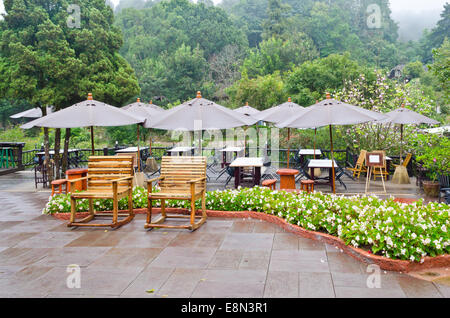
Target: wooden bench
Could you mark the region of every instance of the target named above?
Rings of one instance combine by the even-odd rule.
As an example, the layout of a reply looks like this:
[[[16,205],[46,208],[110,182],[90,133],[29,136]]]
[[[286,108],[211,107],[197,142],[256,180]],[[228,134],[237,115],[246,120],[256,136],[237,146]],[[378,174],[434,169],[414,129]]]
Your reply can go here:
[[[96,227],[106,226],[114,228],[118,227],[131,221],[134,217],[132,198],[132,184],[134,172],[133,165],[133,156],[90,156],[88,164],[88,173],[86,177],[70,180],[71,188],[73,188],[73,184],[78,181],[87,180],[87,190],[85,191],[71,193],[71,213],[69,227],[76,226],[98,226]],[[97,216],[111,216],[111,213],[94,213],[93,199],[113,199],[113,204],[112,223],[95,223],[97,224],[87,223]],[[76,209],[76,200],[81,199],[89,199],[89,216],[82,219],[77,222],[75,221]],[[128,203],[129,211],[125,214],[118,214],[118,201],[124,197],[128,197]],[[119,221],[119,217],[126,217]]]
[[[147,181],[148,195],[148,202],[147,221],[144,228],[182,228],[194,230],[201,226],[206,220],[206,168],[207,162],[206,157],[180,156],[163,156],[161,164],[161,176],[151,179]],[[191,204],[191,210],[190,215],[167,215],[165,209],[165,202],[170,199],[185,200],[189,200]],[[153,200],[161,200],[161,217],[152,223],[151,217]],[[190,225],[166,225],[162,224],[167,218],[190,218]],[[195,200],[202,198],[202,215],[196,217]],[[160,192],[152,192],[152,186],[154,181],[159,181]],[[201,218],[196,222],[195,218]]]

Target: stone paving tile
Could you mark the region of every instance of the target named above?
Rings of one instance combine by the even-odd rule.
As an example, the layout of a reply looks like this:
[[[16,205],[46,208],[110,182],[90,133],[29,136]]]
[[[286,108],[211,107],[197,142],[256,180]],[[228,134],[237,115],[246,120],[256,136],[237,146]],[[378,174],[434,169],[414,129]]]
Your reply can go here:
[[[443,296],[439,291],[439,289],[431,282],[423,280],[418,280],[406,275],[397,275],[396,279],[401,287],[406,296],[410,298],[442,298]],[[381,281],[384,282],[384,280]]]
[[[267,279],[265,283],[264,293],[263,297],[268,298],[297,298],[299,295],[299,280],[298,273],[294,272],[276,272],[270,271],[267,275]]]
[[[48,248],[63,247],[67,244],[78,238],[84,234],[80,233],[54,232],[42,232],[18,243],[15,247],[43,248]]]
[[[228,233],[225,237],[221,246],[220,245],[220,249],[233,249],[256,250],[260,249],[265,250],[270,250],[272,247],[274,234],[270,233]]]
[[[230,282],[201,281],[196,287],[194,291],[191,296],[193,298],[262,298],[264,291],[264,283],[252,283]]]
[[[167,247],[151,262],[149,266],[154,267],[162,267],[185,268],[206,268],[211,261],[217,249],[212,248],[190,247]]]
[[[158,256],[162,249],[160,248],[131,248],[111,248],[104,254],[98,258],[92,263],[87,268],[125,268],[130,267],[138,269],[143,269]]]
[[[66,247],[85,247],[89,246],[94,247],[112,247],[117,245],[125,236],[122,232],[118,231],[111,231],[102,229],[102,230],[93,231],[89,232],[83,232],[83,235],[67,244]]]
[[[208,266],[208,268],[213,269],[217,268],[218,269],[238,269],[242,259],[244,252],[243,250],[217,250],[214,256]]]
[[[68,277],[71,273],[67,273],[66,268],[60,267],[54,267],[47,273],[41,277],[38,281],[34,281],[32,287],[36,285],[40,286],[44,285],[49,294],[72,295],[105,295],[118,296],[132,283],[142,270],[142,269],[129,267],[117,269],[111,268],[81,268],[80,273],[80,288],[68,288],[67,283]]]
[[[263,221],[264,220],[259,220],[255,222],[255,224],[253,230],[254,233],[281,233],[285,231],[279,226],[278,225]]]
[[[442,296],[446,298],[450,298],[450,286],[441,284],[439,283],[433,283],[434,285],[439,291]]]
[[[27,248],[17,248],[13,247],[2,251],[0,254],[0,265],[9,265],[24,266],[32,264],[38,261],[46,256],[52,249],[46,248],[35,249]]]
[[[314,240],[301,237],[299,237],[299,249],[302,250],[321,250],[325,251],[326,250],[325,245],[324,243],[320,242]]]
[[[327,252],[327,256],[330,269],[331,272],[357,273],[363,273],[366,271],[362,269],[368,266],[363,263],[358,261],[350,256],[338,251],[334,252]]]
[[[273,246],[273,250],[285,250],[289,249],[298,250],[299,248],[299,238],[297,235],[290,233],[275,233],[274,237]]]
[[[160,294],[160,289],[174,271],[174,268],[163,268],[152,267],[143,270],[136,278],[126,289],[120,296],[123,297],[144,298],[148,298],[159,297],[156,295]],[[152,290],[152,292],[146,292]]]
[[[4,279],[9,278],[16,273],[24,268],[24,266],[19,266],[11,265],[9,266],[0,266],[0,279]]]
[[[330,274],[326,272],[322,273],[299,273],[299,297],[304,298],[334,298],[335,296],[333,284],[333,281]]]
[[[57,248],[53,249],[43,258],[36,262],[36,265],[47,266],[60,266],[65,268],[71,264],[75,264],[81,267],[85,267],[89,265],[108,251],[112,247],[65,247],[61,248]]]
[[[191,297],[194,290],[201,280],[204,279],[205,274],[205,270],[201,269],[196,269],[176,268],[172,273],[165,283],[161,287],[155,296],[159,297],[182,298]]]
[[[234,219],[230,219],[208,218],[205,224],[203,224],[199,229],[195,230],[203,233],[206,232],[221,233],[228,232],[232,227],[234,223]]]
[[[13,247],[17,244],[25,240],[38,234],[38,232],[21,232],[23,233],[7,232],[9,233],[2,232],[0,236],[0,246],[3,247]]]
[[[402,290],[403,289],[385,289],[371,288],[349,287],[340,287],[334,286],[335,293],[337,298],[405,298],[406,296]]]
[[[253,232],[256,223],[254,220],[248,219],[243,219],[239,220],[239,219],[234,221],[232,226],[230,230],[231,232],[242,233],[249,233]]]
[[[365,273],[352,273],[332,272],[333,283],[335,287],[347,287],[368,288],[368,282],[371,284],[377,283],[372,279],[373,272]],[[381,270],[379,280],[381,289],[400,289],[401,287],[398,281],[398,278],[404,276],[400,274],[394,274],[386,272],[387,274],[383,273],[385,272]]]
[[[24,221],[0,221],[0,231],[2,231],[3,230],[19,224],[23,222]]]
[[[178,232],[165,232],[149,231],[144,233],[140,232],[123,233],[123,238],[115,246],[123,248],[128,247],[151,248],[164,248],[168,246],[172,240],[178,236]]]

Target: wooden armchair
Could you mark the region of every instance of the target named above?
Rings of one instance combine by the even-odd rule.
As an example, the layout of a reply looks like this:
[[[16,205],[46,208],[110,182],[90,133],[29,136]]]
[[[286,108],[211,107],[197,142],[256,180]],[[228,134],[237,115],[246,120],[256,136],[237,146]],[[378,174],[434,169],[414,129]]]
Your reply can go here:
[[[106,226],[116,228],[129,222],[134,218],[132,195],[132,185],[134,172],[133,165],[133,156],[90,156],[88,164],[88,175],[83,178],[70,180],[71,188],[76,181],[87,180],[87,191],[77,192],[71,194],[71,213],[69,227],[76,226],[94,226],[99,227]],[[86,223],[98,216],[111,216],[110,213],[94,213],[93,199],[113,199],[113,204],[112,223],[102,223],[90,224]],[[81,199],[89,199],[89,216],[86,217],[76,222],[75,218],[76,212],[76,200]],[[127,214],[118,214],[118,201],[124,197],[128,197],[128,204],[129,210]],[[118,217],[126,217],[119,221]]]
[[[206,157],[174,156],[163,156],[161,163],[161,176],[151,179],[147,181],[148,193],[148,202],[147,221],[144,228],[185,228],[193,231],[202,225],[206,220],[206,168],[207,162]],[[170,199],[185,200],[189,200],[191,204],[191,209],[190,216],[180,215],[167,215],[165,209],[165,201]],[[151,222],[152,207],[153,200],[161,200],[161,216],[157,221]],[[162,224],[167,218],[190,218],[190,225],[166,225]],[[202,217],[196,217],[195,200],[202,198]],[[152,183],[159,180],[160,192],[152,193]],[[196,223],[195,218],[201,218]]]
[[[412,153],[408,153],[407,155],[401,164],[393,164],[394,167],[396,168],[396,167],[401,165],[405,167],[407,167],[412,157]]]
[[[359,179],[361,173],[366,172],[367,172],[367,168],[364,165],[365,160],[367,151],[366,150],[362,150],[361,149],[360,154],[355,165],[355,167],[351,168],[345,168],[348,170],[353,172],[353,177],[355,177]]]

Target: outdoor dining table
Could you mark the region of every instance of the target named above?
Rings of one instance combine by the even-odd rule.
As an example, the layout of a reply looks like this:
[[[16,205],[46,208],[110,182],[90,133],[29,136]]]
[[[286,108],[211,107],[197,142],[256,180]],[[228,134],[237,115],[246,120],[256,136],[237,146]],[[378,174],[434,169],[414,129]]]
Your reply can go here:
[[[253,174],[253,185],[259,185],[261,180],[261,169],[263,166],[264,160],[260,157],[237,157],[229,166],[234,168],[235,188],[238,188],[241,182],[241,173],[243,168],[249,167],[254,169]]]
[[[227,146],[227,147],[217,150],[223,153],[223,160],[221,165],[222,167],[223,168],[229,164],[227,161],[227,153],[235,153],[236,158],[238,154],[238,153],[245,149],[242,147],[237,147]]]
[[[329,170],[329,175],[328,180],[327,182],[323,182],[323,184],[329,184],[331,187],[331,191],[333,191],[332,174],[332,161],[329,159],[311,159],[308,165],[308,168],[313,168],[311,169],[310,169],[312,181],[313,179],[317,185],[318,182],[314,179],[316,179],[314,173],[314,168],[325,168]],[[338,165],[337,164],[334,160],[334,164],[335,170]]]
[[[137,165],[137,157],[138,147],[132,146],[133,147],[129,147],[122,149],[120,149],[115,151],[116,155],[129,155],[133,156],[134,167],[138,166]],[[149,147],[139,147],[141,161],[144,156],[144,152],[148,152]]]
[[[298,152],[298,153],[300,160],[300,164],[303,166],[305,160],[305,156],[317,156],[319,159],[322,155],[322,153],[320,149],[300,149]]]
[[[194,155],[193,154],[195,147],[188,147],[178,146],[171,149],[167,150],[169,156],[171,156],[175,154],[177,154],[180,156],[182,156],[182,153],[188,152],[190,151],[192,155]]]

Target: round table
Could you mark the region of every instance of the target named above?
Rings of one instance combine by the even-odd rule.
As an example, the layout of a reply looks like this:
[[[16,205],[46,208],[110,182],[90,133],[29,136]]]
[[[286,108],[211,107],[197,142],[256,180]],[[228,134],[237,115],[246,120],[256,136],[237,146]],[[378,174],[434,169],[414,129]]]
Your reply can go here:
[[[287,169],[281,169],[277,170],[277,174],[280,175],[280,189],[294,189],[296,188],[295,183],[295,177],[299,172],[298,170],[294,169],[289,169],[285,168]]]
[[[89,169],[83,168],[77,168],[75,169],[70,169],[66,171],[66,175],[68,180],[67,190],[68,192],[75,191],[79,191],[86,190],[87,188],[87,180],[83,180],[75,182],[74,185],[74,189],[71,189],[71,185],[69,181],[72,180],[82,178],[87,176],[88,170]]]

